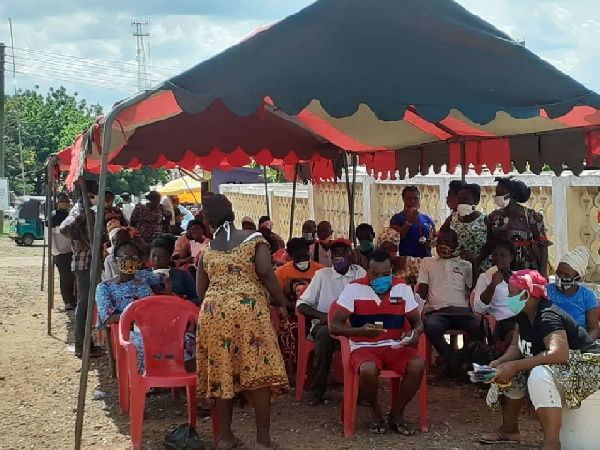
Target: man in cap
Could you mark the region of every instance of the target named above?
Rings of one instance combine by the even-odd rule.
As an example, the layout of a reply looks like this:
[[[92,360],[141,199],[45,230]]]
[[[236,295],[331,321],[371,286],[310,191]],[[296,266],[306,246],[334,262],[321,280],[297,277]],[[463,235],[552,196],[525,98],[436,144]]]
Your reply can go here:
[[[336,239],[331,242],[331,253],[332,267],[326,267],[317,271],[308,287],[300,297],[297,303],[298,311],[313,323],[309,333],[315,342],[315,361],[314,380],[311,389],[310,405],[324,404],[328,377],[335,347],[335,340],[330,336],[328,328],[328,315],[331,304],[336,301],[346,286],[353,281],[366,276],[366,271],[358,265],[351,264],[352,242],[347,239]]]

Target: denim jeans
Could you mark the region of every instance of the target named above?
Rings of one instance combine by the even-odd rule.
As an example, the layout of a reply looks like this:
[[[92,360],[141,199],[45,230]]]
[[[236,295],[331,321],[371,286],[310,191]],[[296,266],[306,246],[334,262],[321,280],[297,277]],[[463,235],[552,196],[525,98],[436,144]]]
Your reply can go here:
[[[88,299],[90,284],[90,270],[75,271],[77,282],[77,305],[75,317],[75,348],[76,352],[83,350],[88,306]]]

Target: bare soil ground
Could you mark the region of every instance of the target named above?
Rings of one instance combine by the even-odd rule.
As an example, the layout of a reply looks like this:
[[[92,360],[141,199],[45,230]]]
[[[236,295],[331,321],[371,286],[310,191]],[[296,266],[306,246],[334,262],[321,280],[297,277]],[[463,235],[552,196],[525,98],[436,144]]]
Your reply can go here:
[[[73,343],[73,313],[60,312],[63,304],[56,284],[57,295],[52,317],[52,336],[46,333],[46,292],[40,290],[42,247],[23,248],[17,246],[7,238],[1,237],[0,245],[0,449],[73,449],[75,413],[81,363],[67,348]],[[356,435],[345,439],[340,419],[341,387],[334,388],[331,393],[333,401],[330,405],[314,408],[295,400],[293,392],[273,404],[272,435],[282,448],[291,449],[329,448],[334,449],[465,449],[480,448],[476,438],[484,431],[494,429],[501,417],[487,408],[484,401],[485,392],[474,386],[431,382],[429,386],[429,414],[430,432],[407,438],[394,435],[371,435],[367,429],[368,409],[359,406]],[[117,380],[110,378],[106,357],[92,362],[88,386],[83,439],[83,449],[123,449],[130,448],[129,417],[118,412]],[[144,449],[160,449],[165,435],[186,420],[185,397],[175,400],[169,394],[148,397],[144,427]],[[254,422],[251,408],[235,410],[234,423],[237,435],[245,441],[246,448],[254,448]],[[522,430],[526,439],[525,444],[513,447],[496,446],[501,449],[535,447],[539,442],[540,429],[533,416],[524,411],[521,418]],[[212,445],[210,419],[199,420],[198,431]],[[408,408],[408,419],[416,424],[418,420],[418,398]],[[96,389],[107,394],[102,400],[91,400]],[[388,385],[382,386],[382,402],[387,400]]]

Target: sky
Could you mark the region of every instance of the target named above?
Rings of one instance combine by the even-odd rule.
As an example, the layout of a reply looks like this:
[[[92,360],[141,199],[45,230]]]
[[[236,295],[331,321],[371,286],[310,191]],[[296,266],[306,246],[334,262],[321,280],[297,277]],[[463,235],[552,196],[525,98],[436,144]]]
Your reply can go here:
[[[0,2],[0,40],[11,45],[8,18],[12,18],[15,53],[16,85],[22,89],[31,89],[38,85],[41,91],[62,85],[90,103],[99,103],[108,109],[116,102],[132,95],[137,91],[136,39],[132,33],[132,20],[149,22],[146,55],[149,59],[150,82],[154,84],[211,57],[239,41],[258,28],[290,15],[311,4],[311,0],[108,0],[99,1],[79,0],[18,0]],[[527,47],[591,89],[600,90],[600,0],[457,0],[465,7],[518,40],[525,40]],[[7,84],[7,93],[15,89],[11,71]],[[12,71],[13,58],[9,48],[8,69]]]

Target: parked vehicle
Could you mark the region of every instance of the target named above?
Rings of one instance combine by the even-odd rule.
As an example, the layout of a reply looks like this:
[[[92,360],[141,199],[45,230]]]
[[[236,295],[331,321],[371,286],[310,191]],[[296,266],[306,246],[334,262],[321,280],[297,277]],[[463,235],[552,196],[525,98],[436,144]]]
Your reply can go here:
[[[16,206],[16,210],[11,220],[9,236],[19,245],[31,246],[35,240],[44,240],[45,227],[43,218],[45,214],[44,208],[45,204],[45,197],[26,196],[18,198]]]

